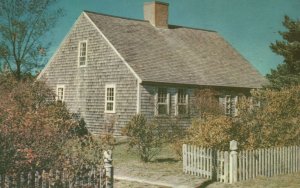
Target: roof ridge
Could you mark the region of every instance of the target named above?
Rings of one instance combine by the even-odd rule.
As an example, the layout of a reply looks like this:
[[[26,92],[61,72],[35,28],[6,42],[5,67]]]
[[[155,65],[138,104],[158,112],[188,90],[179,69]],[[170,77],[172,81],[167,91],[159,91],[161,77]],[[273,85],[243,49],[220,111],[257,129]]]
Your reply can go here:
[[[128,20],[138,21],[151,23],[147,20],[145,20],[133,18],[118,16],[113,15],[109,14],[96,12],[87,10],[85,10],[82,12],[89,13],[110,17],[123,19]],[[198,30],[210,32],[216,32],[217,34],[217,31],[208,29],[198,28],[188,26],[184,26],[180,25],[169,24],[169,29],[173,29],[182,28],[187,29]]]
[[[82,12],[89,13],[105,16],[110,17],[123,19],[130,20],[145,22],[149,22],[150,21],[140,19],[125,17],[112,15],[110,14],[102,13],[91,11],[85,10]]]
[[[195,30],[199,30],[203,31],[212,32],[219,33],[217,31],[208,29],[199,28],[187,26],[177,25],[169,24],[169,28],[172,29],[181,28]]]

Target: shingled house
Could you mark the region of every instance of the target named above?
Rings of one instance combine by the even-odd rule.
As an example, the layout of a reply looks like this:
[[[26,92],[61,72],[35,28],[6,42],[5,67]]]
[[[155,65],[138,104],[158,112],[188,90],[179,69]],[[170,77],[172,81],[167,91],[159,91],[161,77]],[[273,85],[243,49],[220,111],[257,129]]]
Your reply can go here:
[[[81,14],[60,46],[41,73],[38,78],[45,81],[57,94],[57,99],[66,103],[71,112],[76,113],[84,118],[90,131],[97,133],[102,131],[107,123],[114,121],[116,134],[120,134],[120,128],[124,127],[130,118],[137,113],[145,114],[149,118],[171,118],[181,117],[179,123],[189,125],[194,115],[191,103],[193,99],[195,89],[208,86],[221,90],[220,100],[224,107],[224,112],[228,114],[235,113],[234,106],[238,93],[249,93],[250,89],[261,87],[265,80],[245,59],[216,32],[171,25],[168,24],[168,4],[159,2],[152,2],[144,4],[144,14],[145,20],[137,20],[117,17],[86,11]]]

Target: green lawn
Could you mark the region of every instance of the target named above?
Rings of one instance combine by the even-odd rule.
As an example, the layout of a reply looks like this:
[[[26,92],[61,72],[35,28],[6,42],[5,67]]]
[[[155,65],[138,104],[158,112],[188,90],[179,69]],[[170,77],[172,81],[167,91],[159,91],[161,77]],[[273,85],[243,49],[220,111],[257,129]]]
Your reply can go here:
[[[181,184],[189,185],[186,187],[198,187],[219,188],[242,187],[249,187],[278,188],[285,187],[296,188],[300,187],[300,173],[286,175],[282,175],[269,178],[263,177],[259,177],[255,179],[237,183],[232,185],[228,184],[214,182],[194,176],[184,174],[182,171],[182,161],[178,160],[175,154],[167,145],[163,148],[161,152],[152,162],[146,163],[141,162],[139,158],[133,151],[127,152],[127,145],[123,143],[116,146],[113,152],[114,165],[115,171],[117,176],[126,176],[141,179],[145,179],[152,182],[164,182],[169,183],[174,185]],[[140,187],[155,188],[164,188],[169,186],[160,186],[152,185],[145,183],[132,182],[128,181],[120,180],[115,180],[115,187],[119,188],[128,187],[136,188]]]

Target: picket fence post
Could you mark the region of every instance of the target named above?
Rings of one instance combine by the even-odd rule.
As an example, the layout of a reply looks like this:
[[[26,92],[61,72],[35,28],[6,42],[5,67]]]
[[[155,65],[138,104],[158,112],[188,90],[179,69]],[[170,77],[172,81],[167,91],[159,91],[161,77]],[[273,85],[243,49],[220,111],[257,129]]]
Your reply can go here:
[[[112,160],[113,162],[112,157],[112,151],[110,150],[106,150],[108,151],[104,151],[104,165],[106,177],[106,187],[109,188],[113,188],[113,169]]]
[[[230,177],[230,183],[238,182],[237,181],[237,169],[238,171],[237,166],[237,152],[236,150],[238,149],[237,145],[237,141],[233,140],[231,141],[230,142],[230,162],[229,160],[230,164],[230,169],[229,167],[230,171],[229,173]]]

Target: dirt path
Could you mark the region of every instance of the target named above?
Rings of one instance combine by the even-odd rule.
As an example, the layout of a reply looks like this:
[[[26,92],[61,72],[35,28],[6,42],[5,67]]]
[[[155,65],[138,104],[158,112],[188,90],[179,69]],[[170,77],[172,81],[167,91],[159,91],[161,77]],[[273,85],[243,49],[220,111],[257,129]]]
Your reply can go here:
[[[152,173],[146,169],[144,169],[144,173],[141,169],[136,171],[140,171],[140,173],[131,171],[132,172],[128,172],[128,169],[124,169],[116,168],[114,177],[116,180],[120,180],[140,183],[154,185],[161,187],[172,187],[185,188],[189,188],[198,187],[206,181],[208,181],[206,179],[202,179],[198,177],[183,174],[183,173],[178,174],[174,175],[174,174],[157,173],[156,175]]]

